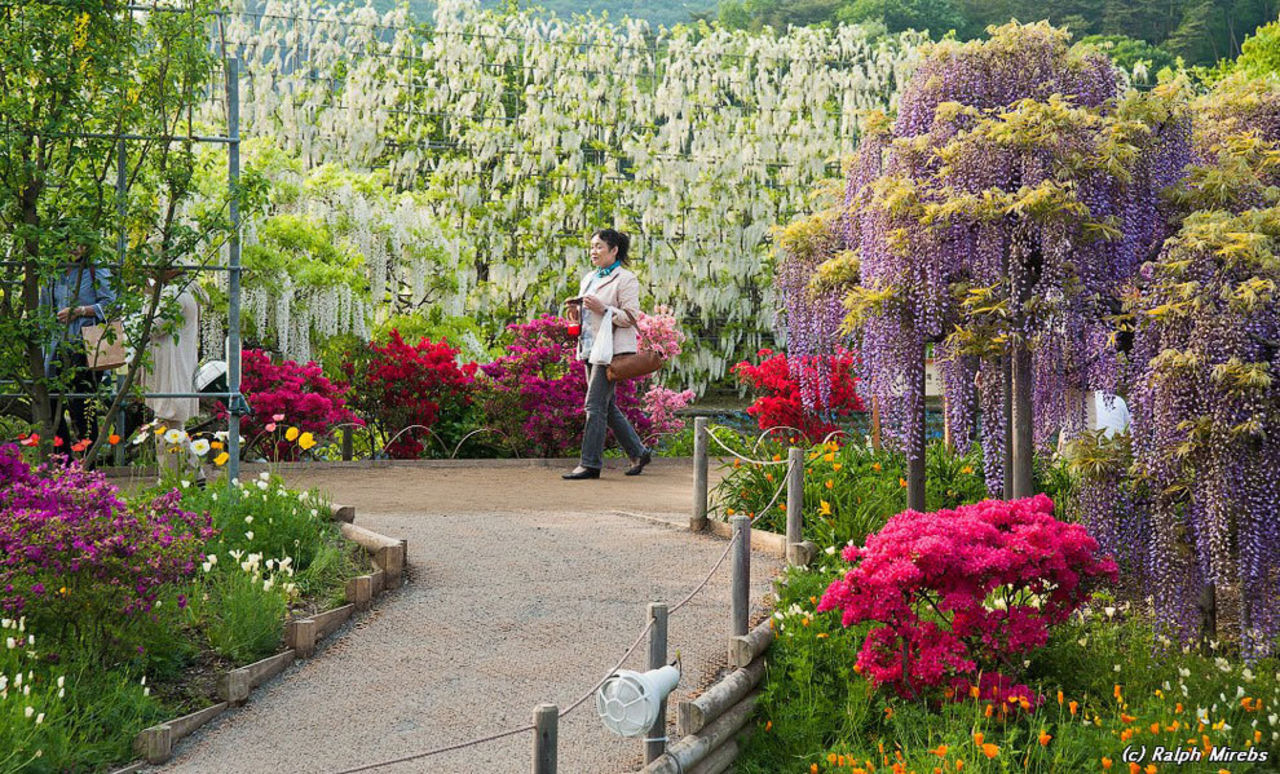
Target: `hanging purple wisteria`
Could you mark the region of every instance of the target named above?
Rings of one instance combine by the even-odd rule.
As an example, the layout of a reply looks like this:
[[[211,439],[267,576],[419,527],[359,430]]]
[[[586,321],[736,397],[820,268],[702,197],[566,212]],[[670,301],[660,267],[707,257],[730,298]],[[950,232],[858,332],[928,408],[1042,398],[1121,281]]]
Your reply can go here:
[[[1142,268],[1130,301],[1136,327],[1131,355],[1134,467],[1149,498],[1152,538],[1149,561],[1155,606],[1163,623],[1185,639],[1202,633],[1210,607],[1238,608],[1239,630],[1228,632],[1249,658],[1272,654],[1280,627],[1280,418],[1280,206],[1280,82],[1230,80],[1196,105],[1196,163],[1178,200],[1201,210],[1187,215],[1178,234],[1166,242],[1160,257]]]
[[[1070,49],[1068,34],[1044,24],[1010,25],[994,30],[990,40],[936,45],[904,89],[896,121],[871,120],[850,172],[841,247],[856,252],[857,281],[845,301],[860,336],[864,386],[880,403],[885,430],[913,456],[923,432],[923,354],[931,342],[941,367],[953,436],[965,443],[975,428],[975,412],[982,407],[981,437],[989,486],[999,487],[1005,476],[1003,422],[1012,421],[1014,441],[1048,443],[1061,430],[1083,429],[1082,390],[1116,388],[1119,367],[1111,333],[1119,288],[1160,245],[1168,227],[1159,191],[1180,179],[1190,154],[1189,122],[1173,87],[1120,97],[1116,71],[1103,55]],[[1010,360],[1015,394],[1026,395],[1008,417],[1003,409]],[[1029,454],[1023,454],[1026,485],[1029,491]]]

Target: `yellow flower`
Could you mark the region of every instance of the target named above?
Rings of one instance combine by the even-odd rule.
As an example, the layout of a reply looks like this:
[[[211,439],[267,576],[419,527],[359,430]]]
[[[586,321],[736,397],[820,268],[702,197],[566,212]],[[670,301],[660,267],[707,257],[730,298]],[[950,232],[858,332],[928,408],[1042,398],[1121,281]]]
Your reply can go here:
[[[831,507],[829,502],[821,499],[820,504],[820,508],[819,515],[824,516],[830,516],[832,513]]]
[[[299,436],[300,430],[296,427],[290,427],[286,432],[285,437],[287,441],[292,442],[296,440]]]
[[[871,466],[874,471],[878,472],[882,470],[882,467],[880,463],[876,462]]]
[[[842,469],[842,463],[837,462],[835,463],[834,463],[832,467],[833,471],[838,472]]]
[[[308,432],[305,432],[300,435],[298,442],[299,446],[305,451],[315,446],[317,442],[314,439],[312,433]]]
[[[971,474],[974,472],[974,468],[971,466],[964,466],[961,470],[962,473],[967,474]]]
[[[221,466],[225,464],[229,459],[229,454],[224,451],[214,458],[214,464],[217,466]]]
[[[829,479],[825,481],[825,486],[828,490],[833,488],[833,481]]]
[[[907,487],[907,482],[905,478],[900,477],[899,481],[900,487]]]
[[[827,462],[834,462],[835,458],[835,452],[829,452],[822,457]]]

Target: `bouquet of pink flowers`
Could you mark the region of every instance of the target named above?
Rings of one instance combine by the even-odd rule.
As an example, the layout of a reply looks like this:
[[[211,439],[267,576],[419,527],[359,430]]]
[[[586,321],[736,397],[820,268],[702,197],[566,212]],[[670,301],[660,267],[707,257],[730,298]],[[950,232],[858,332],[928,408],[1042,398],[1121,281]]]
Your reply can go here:
[[[677,321],[668,306],[656,306],[652,315],[641,313],[637,321],[638,343],[640,348],[657,352],[664,360],[669,361],[679,356],[685,335],[677,329]]]

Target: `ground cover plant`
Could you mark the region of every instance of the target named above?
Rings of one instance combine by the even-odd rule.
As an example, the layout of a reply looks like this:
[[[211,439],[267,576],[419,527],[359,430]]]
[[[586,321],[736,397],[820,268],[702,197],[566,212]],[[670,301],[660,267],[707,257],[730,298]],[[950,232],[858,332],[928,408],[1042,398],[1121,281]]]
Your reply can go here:
[[[342,600],[346,578],[368,570],[364,554],[341,538],[322,497],[286,489],[280,479],[265,472],[250,480],[203,489],[177,477],[127,496],[99,474],[58,459],[37,467],[27,463],[18,445],[0,446],[0,729],[0,772],[98,770],[129,760],[133,736],[144,727],[207,705],[212,700],[214,672],[279,652],[285,617],[330,608]]]

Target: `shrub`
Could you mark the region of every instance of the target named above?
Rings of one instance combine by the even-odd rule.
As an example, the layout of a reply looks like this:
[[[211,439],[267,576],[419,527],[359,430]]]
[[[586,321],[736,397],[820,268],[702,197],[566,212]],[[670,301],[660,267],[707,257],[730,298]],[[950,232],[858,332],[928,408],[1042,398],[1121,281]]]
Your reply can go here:
[[[857,379],[854,375],[855,359],[852,353],[843,351],[836,355],[805,358],[799,362],[789,361],[786,354],[763,348],[757,354],[763,360],[756,366],[744,360],[732,367],[731,372],[760,395],[746,411],[756,419],[761,430],[777,427],[795,428],[803,433],[809,443],[816,443],[840,428],[840,421],[866,409],[856,390]],[[802,383],[818,385],[816,406],[806,405],[802,395]],[[780,429],[778,437],[794,434]]]
[[[99,473],[55,461],[33,470],[20,460],[15,446],[0,447],[0,609],[7,615],[24,615],[46,631],[56,631],[69,625],[82,633],[116,627],[120,619],[150,611],[163,585],[189,578],[202,557],[203,543],[215,534],[207,517],[198,517],[178,507],[179,493],[171,491],[129,508],[118,497],[118,491]]]
[[[1003,700],[1012,692],[1033,701],[1030,690],[1011,684],[1010,670],[1017,670],[1025,654],[1047,643],[1050,625],[1061,623],[1090,596],[1085,582],[1097,578],[1117,579],[1115,561],[1097,557],[1097,543],[1081,526],[1062,523],[1052,517],[1053,503],[1046,495],[1012,501],[992,501],[924,514],[908,511],[894,517],[862,547],[848,546],[842,556],[855,566],[826,590],[817,611],[840,610],[844,627],[870,620],[882,624],[871,629],[860,650],[856,668],[877,685],[891,685],[903,696],[915,696],[928,689],[948,688],[966,694],[980,672],[984,680],[975,686],[984,698]]]
[[[504,356],[479,368],[484,375],[481,401],[489,424],[500,433],[508,448],[523,455],[551,457],[566,456],[578,448],[585,417],[585,369],[574,360],[576,340],[566,334],[566,320],[552,316],[542,316],[528,323],[507,326],[513,337]],[[651,432],[651,423],[641,410],[637,392],[645,380],[629,380],[617,383],[616,396],[617,404],[643,438]]]
[[[346,378],[352,386],[351,403],[385,440],[396,438],[384,447],[385,453],[394,458],[417,458],[423,456],[425,432],[405,429],[417,425],[436,433],[447,445],[463,436],[470,425],[471,391],[477,366],[472,362],[459,367],[456,361],[459,352],[442,339],[437,344],[424,337],[415,346],[405,343],[398,330],[392,329],[385,345],[372,342],[343,366]]]
[[[280,417],[287,417],[289,422],[304,432],[325,435],[334,425],[360,421],[345,405],[346,387],[335,384],[325,377],[320,366],[313,362],[301,365],[289,359],[275,365],[264,351],[248,349],[242,353],[242,390],[250,405],[251,413],[241,418],[241,435],[250,440],[243,448],[245,456],[261,442],[263,454],[275,461],[296,459],[300,451],[299,447],[270,433]],[[218,403],[218,417],[225,420],[228,415],[226,405]]]

